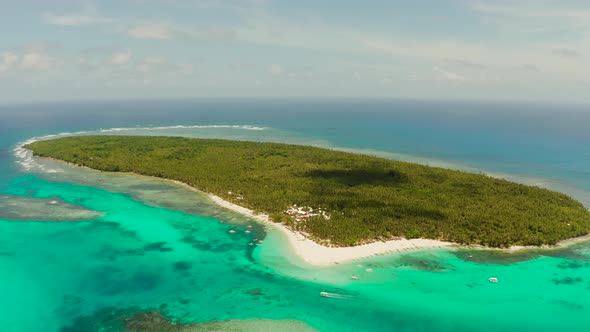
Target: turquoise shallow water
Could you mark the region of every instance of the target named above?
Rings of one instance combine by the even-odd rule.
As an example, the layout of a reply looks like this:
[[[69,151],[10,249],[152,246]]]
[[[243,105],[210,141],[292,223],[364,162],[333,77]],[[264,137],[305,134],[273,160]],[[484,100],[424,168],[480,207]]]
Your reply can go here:
[[[425,251],[383,256],[327,268],[314,268],[301,263],[290,251],[281,235],[233,213],[220,210],[200,195],[164,182],[133,176],[100,174],[45,161],[27,171],[19,165],[12,149],[17,142],[38,135],[100,128],[99,124],[79,121],[77,126],[62,124],[47,129],[48,124],[37,124],[21,130],[4,129],[0,157],[0,196],[4,202],[0,230],[0,331],[58,331],[73,324],[80,316],[91,316],[103,308],[123,309],[140,307],[146,310],[157,309],[182,322],[259,318],[300,320],[321,331],[550,331],[587,331],[590,326],[590,244],[585,243],[558,251],[507,256],[477,252]],[[279,140],[305,144],[368,149],[390,154],[378,144],[344,144],[350,132],[335,140],[336,124],[324,121],[325,131],[279,127],[253,120],[262,130],[238,128],[165,128],[116,132],[128,134],[167,134],[261,140]],[[569,167],[566,161],[545,162],[535,154],[527,163],[538,163],[543,171],[528,172],[526,167],[519,169],[518,178],[541,180],[585,195],[586,178],[579,172],[565,174],[555,170]],[[47,211],[46,221],[9,217],[25,208],[33,217]],[[321,291],[347,294],[346,300],[320,297]],[[373,135],[358,133],[359,141],[379,141],[377,129]],[[431,156],[458,165],[474,166],[464,160]],[[567,159],[578,158],[575,167],[584,171],[585,155],[575,157],[568,155]],[[138,115],[127,121],[142,125],[151,124]],[[515,165],[514,158],[495,161],[495,165]],[[491,167],[491,171],[508,173],[511,167]],[[255,238],[265,240],[262,246],[249,246]],[[390,123],[393,128],[407,119],[402,117]],[[488,282],[488,277],[498,277],[498,284]],[[220,122],[197,122],[194,118],[190,124],[203,124]],[[428,151],[428,142],[422,142],[423,149]],[[553,133],[560,141],[567,138]],[[68,217],[80,216],[80,221]]]
[[[590,293],[590,245],[570,250],[578,259],[546,257],[510,265],[469,263],[446,251],[428,251],[381,257],[331,268],[315,269],[301,265],[288,254],[279,233],[271,231],[263,246],[252,248],[248,244],[254,238],[263,238],[265,232],[258,226],[230,213],[215,219],[148,205],[124,194],[102,190],[95,187],[49,181],[28,175],[2,193],[15,196],[28,195],[37,198],[60,197],[66,202],[105,213],[103,217],[91,221],[71,222],[2,221],[2,277],[3,309],[2,330],[55,330],[77,316],[90,314],[103,306],[159,308],[164,304],[168,313],[184,321],[200,321],[255,318],[300,319],[321,330],[394,330],[405,331],[428,330],[481,330],[494,329],[550,331],[562,328],[582,330],[588,323],[588,297],[582,295]],[[318,296],[321,291],[351,294],[349,299],[327,299]],[[499,277],[501,283],[493,284],[486,280],[491,276]],[[253,233],[246,235],[247,225],[253,225]],[[349,280],[352,275],[359,276],[359,281]],[[155,188],[161,192],[164,183]],[[144,180],[148,189],[151,180]],[[364,272],[371,267],[375,272]]]

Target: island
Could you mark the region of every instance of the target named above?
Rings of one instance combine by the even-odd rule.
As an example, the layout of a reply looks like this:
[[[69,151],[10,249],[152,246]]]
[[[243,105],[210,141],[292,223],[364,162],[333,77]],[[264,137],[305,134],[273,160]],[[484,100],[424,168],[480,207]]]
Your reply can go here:
[[[579,202],[561,193],[478,174],[446,169],[315,147],[288,144],[175,137],[97,135],[68,137],[34,142],[25,146],[37,156],[52,158],[102,171],[127,172],[173,180],[212,195],[220,203],[253,215],[265,215],[270,220],[322,247],[345,247],[378,245],[387,241],[421,239],[431,244],[454,244],[504,248],[515,246],[534,246],[553,245],[564,240],[584,236],[590,232],[590,212]]]

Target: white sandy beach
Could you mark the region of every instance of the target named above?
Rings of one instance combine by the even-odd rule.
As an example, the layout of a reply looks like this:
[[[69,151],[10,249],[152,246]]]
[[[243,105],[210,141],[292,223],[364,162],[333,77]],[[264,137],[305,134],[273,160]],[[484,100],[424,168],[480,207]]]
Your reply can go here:
[[[328,247],[317,243],[300,233],[294,231],[282,224],[272,222],[267,214],[256,214],[251,210],[227,201],[215,195],[203,192],[182,182],[174,181],[173,182],[198,192],[204,193],[214,202],[221,207],[225,208],[257,220],[271,226],[286,235],[293,250],[302,260],[311,265],[318,266],[326,266],[338,264],[375,256],[412,250],[450,248],[466,248],[490,250],[499,250],[507,252],[514,252],[532,249],[546,249],[562,247],[578,243],[582,241],[590,241],[590,235],[564,240],[555,245],[533,246],[512,246],[508,248],[496,248],[474,245],[461,245],[456,243],[427,239],[402,239],[383,242],[376,242],[368,244],[350,247]]]
[[[268,215],[263,213],[257,214],[253,211],[249,209],[227,201],[213,194],[207,193],[179,181],[169,180],[176,184],[187,188],[191,190],[205,194],[214,202],[221,207],[241,214],[259,221],[276,229],[286,235],[293,250],[302,260],[311,265],[318,266],[328,266],[370,257],[409,250],[447,248],[446,247],[459,246],[455,243],[426,239],[402,239],[383,242],[376,242],[359,246],[347,247],[328,247],[317,243],[301,234],[290,229],[282,224],[271,221]]]
[[[306,262],[312,265],[321,266],[332,265],[383,254],[408,250],[419,249],[431,249],[448,247],[455,245],[454,243],[425,239],[415,239],[409,240],[405,239],[395,240],[384,242],[376,242],[364,245],[349,247],[329,247],[321,245],[307,238],[301,234],[291,230],[284,225],[270,221],[268,215],[264,214],[256,214],[251,210],[232,203],[212,194],[207,194],[211,199],[221,207],[237,212],[260,221],[273,227],[284,233],[289,240],[291,246],[297,255]]]

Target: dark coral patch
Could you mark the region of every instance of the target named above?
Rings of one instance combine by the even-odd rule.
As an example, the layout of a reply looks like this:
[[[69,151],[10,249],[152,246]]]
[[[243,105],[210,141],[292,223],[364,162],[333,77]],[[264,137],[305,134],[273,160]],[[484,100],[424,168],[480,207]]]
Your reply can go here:
[[[552,282],[557,285],[570,285],[578,283],[583,281],[582,278],[578,277],[574,278],[570,277],[561,278],[561,279],[554,278],[553,277]]]
[[[145,251],[149,251],[168,252],[172,251],[174,250],[166,246],[166,242],[157,242],[149,244],[145,246],[144,246],[143,250]]]
[[[557,265],[558,268],[565,269],[577,269],[590,266],[590,264],[586,262],[587,263],[584,263],[576,261],[565,261]]]
[[[173,264],[173,267],[175,271],[185,271],[190,270],[193,266],[192,262],[180,261]]]

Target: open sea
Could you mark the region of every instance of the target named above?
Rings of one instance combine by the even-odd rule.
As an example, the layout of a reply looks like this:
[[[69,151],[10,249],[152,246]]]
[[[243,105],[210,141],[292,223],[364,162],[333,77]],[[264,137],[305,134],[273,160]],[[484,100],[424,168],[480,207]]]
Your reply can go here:
[[[115,317],[121,313],[159,310],[179,323],[256,319],[287,320],[271,330],[295,331],[305,327],[322,331],[590,331],[590,241],[557,250],[526,252],[512,255],[489,251],[459,250],[429,250],[386,255],[324,268],[309,267],[293,255],[281,234],[234,213],[222,210],[200,194],[166,182],[130,175],[105,174],[34,158],[17,146],[29,140],[79,134],[170,135],[295,143],[358,152],[431,165],[484,173],[567,193],[590,207],[590,106],[554,105],[342,99],[206,99],[184,100],[55,103],[0,106],[0,332],[57,331],[119,331]],[[320,292],[346,294],[345,298],[321,298]],[[264,239],[261,246],[249,246],[254,239]],[[490,276],[500,279],[498,283],[489,283]]]

